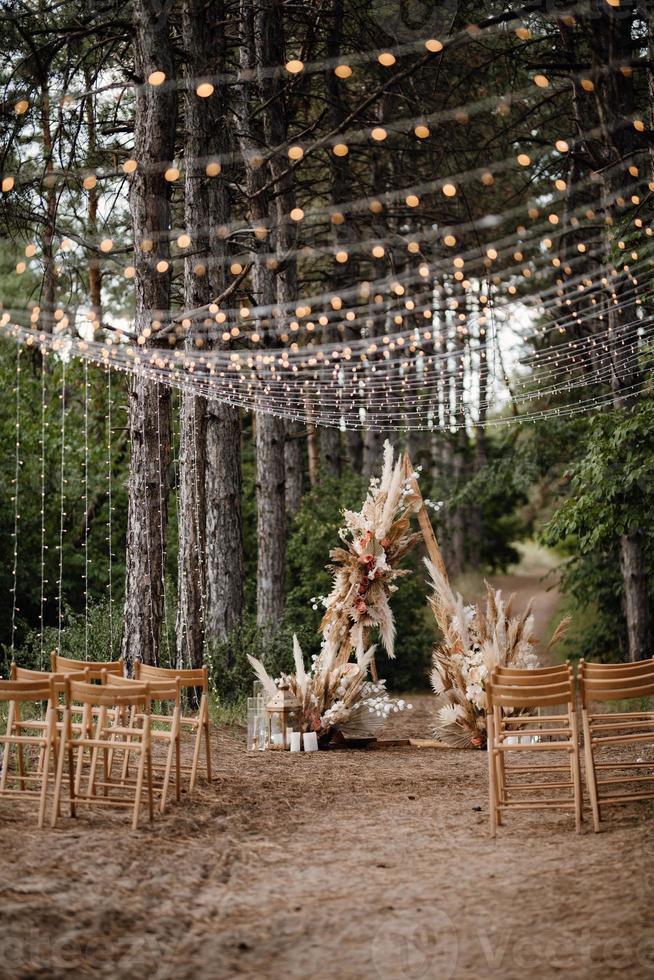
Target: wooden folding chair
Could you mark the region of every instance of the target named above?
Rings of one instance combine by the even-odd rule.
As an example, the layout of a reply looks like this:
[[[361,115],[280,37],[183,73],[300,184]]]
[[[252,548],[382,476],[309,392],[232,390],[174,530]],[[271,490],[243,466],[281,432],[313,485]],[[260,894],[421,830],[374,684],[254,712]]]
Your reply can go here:
[[[56,758],[56,714],[54,706],[57,698],[53,681],[46,675],[43,679],[0,681],[0,702],[8,703],[8,717],[6,733],[0,737],[0,743],[4,745],[2,769],[0,776],[0,797],[18,799],[39,798],[38,827],[43,827],[50,774],[50,757]],[[16,712],[20,716],[20,706],[28,704],[33,706],[45,701],[47,705],[44,725],[40,719],[34,719],[35,725],[30,724],[30,719],[24,718],[16,725]],[[31,748],[37,750],[40,762],[30,771],[25,756],[25,751]],[[10,759],[12,746],[16,748],[17,770],[15,776],[10,773]],[[36,784],[37,788],[31,789],[25,784]],[[18,782],[18,788],[7,785]]]
[[[593,815],[594,831],[600,832],[601,806],[654,798],[654,754],[649,751],[649,761],[613,759],[609,761],[601,750],[610,746],[617,748],[635,743],[641,755],[654,741],[654,705],[648,700],[654,697],[654,658],[628,664],[599,664],[579,661],[578,681],[581,700],[587,787]],[[593,703],[628,701],[633,699],[649,701],[647,707],[642,705],[632,710],[611,710],[595,713]]]
[[[114,661],[82,661],[61,656],[55,651],[51,652],[51,672],[59,674],[63,674],[83,671],[87,671],[89,679],[99,681],[102,676],[103,671],[109,675],[124,676],[124,664],[122,660]]]
[[[158,764],[153,758],[152,769],[154,774],[161,773],[161,779],[153,782],[153,788],[161,792],[160,813],[164,813],[172,770],[174,764],[176,777],[175,782],[177,802],[181,799],[181,684],[179,678],[167,677],[161,680],[148,680],[148,686],[152,703],[171,704],[171,714],[162,715],[150,714],[152,743],[160,742],[167,746],[165,764]],[[143,724],[143,715],[139,714],[140,708],[133,704],[128,725],[132,728]],[[141,682],[126,678],[112,678],[110,683],[128,688],[138,686],[143,687]],[[128,780],[129,755],[125,753],[121,777],[122,782]],[[111,773],[113,760],[110,755],[109,772]],[[105,675],[105,684],[110,681]],[[122,730],[116,727],[117,733]],[[164,719],[163,725],[159,719]]]
[[[537,669],[495,668],[485,685],[489,776],[490,820],[491,835],[495,837],[497,826],[502,824],[503,811],[512,810],[564,808],[574,811],[576,832],[581,832],[582,801],[577,722],[572,672],[568,664],[559,667]],[[569,757],[567,762],[538,764],[530,754],[565,752]],[[520,765],[507,765],[506,755],[510,752],[527,753]],[[547,714],[527,714],[523,712],[546,708]],[[563,709],[560,714],[554,710],[559,707]],[[569,779],[561,778],[569,772]]]
[[[20,705],[16,704],[13,721],[13,731],[17,734],[21,734],[22,729],[45,731],[48,725],[47,716],[47,709],[51,707],[55,710],[55,737],[57,741],[63,724],[63,714],[64,706],[61,699],[65,689],[65,677],[78,680],[88,680],[88,672],[84,670],[75,673],[67,674],[39,671],[28,668],[19,667],[16,663],[12,662],[10,672],[10,679],[14,681],[41,681],[48,680],[52,681],[55,700],[53,704],[48,702],[44,716],[40,718],[31,718],[23,722],[20,711]],[[45,751],[41,750],[39,757],[39,771],[43,761]],[[77,729],[82,726],[77,722]]]
[[[141,682],[151,682],[178,679],[182,690],[201,689],[201,695],[197,715],[181,715],[180,720],[180,727],[195,733],[193,757],[191,767],[181,767],[183,773],[189,774],[189,793],[193,792],[197,776],[202,742],[204,741],[205,750],[206,780],[211,783],[212,775],[211,764],[208,689],[208,674],[207,667],[181,670],[155,667],[143,664],[137,661],[134,665],[135,679]],[[160,724],[171,723],[171,716],[157,715],[152,718]]]
[[[68,759],[70,811],[74,818],[78,804],[117,806],[132,809],[132,829],[137,830],[144,778],[147,782],[149,817],[153,820],[153,795],[151,761],[151,732],[150,723],[151,699],[149,687],[145,684],[131,686],[105,685],[66,679],[63,738],[58,759],[52,822],[54,828],[59,811],[63,779],[64,759]],[[106,760],[110,753],[133,753],[138,760],[135,787],[111,781]],[[90,737],[84,725],[79,733],[73,729],[72,716],[80,704],[85,709],[98,709],[97,721]],[[82,792],[77,776],[79,763],[74,774],[73,756],[75,751],[89,754],[87,793]],[[143,722],[141,727],[117,726],[116,719],[134,706],[138,706]],[[134,790],[134,799],[110,795],[112,791],[118,789],[125,793]],[[100,752],[105,760],[105,771],[102,779],[97,776]]]

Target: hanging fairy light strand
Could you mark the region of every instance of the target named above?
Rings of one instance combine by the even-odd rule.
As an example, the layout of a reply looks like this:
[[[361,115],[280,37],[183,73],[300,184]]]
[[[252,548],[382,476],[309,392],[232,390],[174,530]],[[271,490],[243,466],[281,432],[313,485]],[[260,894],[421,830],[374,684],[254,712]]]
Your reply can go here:
[[[46,495],[45,488],[46,476],[45,451],[46,439],[46,350],[41,350],[40,360],[41,364],[40,381],[41,400],[40,429],[40,600],[39,623],[39,666],[42,671],[45,666],[44,631],[45,627],[46,581],[45,575],[46,537],[46,520],[45,515]]]
[[[89,370],[89,362],[85,358],[83,369],[84,403],[83,442],[83,493],[82,497],[84,510],[83,523],[83,531],[84,539],[83,543],[84,555],[83,577],[84,589],[84,631],[85,659],[89,660],[89,633],[90,629],[89,616],[89,566],[90,562],[89,553]]]
[[[106,494],[107,506],[107,559],[108,581],[107,587],[108,595],[109,637],[109,659],[113,660],[114,622],[113,567],[113,444],[112,440],[113,434],[113,419],[112,370],[111,365],[107,365],[105,371],[107,382],[107,412],[106,416],[107,440],[106,474],[107,486]]]
[[[66,472],[65,468],[66,450],[66,358],[61,358],[60,423],[59,495],[60,501],[58,548],[57,620],[57,627],[58,635],[57,652],[62,655],[63,607],[63,594],[64,538],[65,530]]]
[[[22,346],[18,343],[16,349],[15,400],[15,461],[12,498],[14,517],[12,538],[13,542],[12,587],[11,635],[10,651],[13,659],[15,651],[16,629],[16,621],[18,609],[17,601],[18,595],[17,588],[19,524],[20,518],[19,507],[20,470],[22,465],[21,456],[21,366]]]

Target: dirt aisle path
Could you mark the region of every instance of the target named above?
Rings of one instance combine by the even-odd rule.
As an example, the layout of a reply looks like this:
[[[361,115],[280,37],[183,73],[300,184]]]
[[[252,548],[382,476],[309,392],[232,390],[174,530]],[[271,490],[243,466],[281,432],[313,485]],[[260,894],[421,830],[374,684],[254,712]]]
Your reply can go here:
[[[495,842],[487,834],[485,753],[401,748],[381,751],[320,752],[314,756],[245,753],[242,731],[222,732],[214,738],[218,780],[134,835],[127,829],[125,817],[106,811],[64,819],[57,831],[35,831],[32,813],[0,802],[0,976],[10,978],[96,977],[164,980],[244,978],[283,980],[428,980],[503,978],[650,978],[654,969],[651,917],[654,876],[654,836],[648,803],[610,812],[604,834],[575,836],[568,814],[534,813],[512,816]],[[420,698],[412,722],[416,735],[429,733],[429,699]]]

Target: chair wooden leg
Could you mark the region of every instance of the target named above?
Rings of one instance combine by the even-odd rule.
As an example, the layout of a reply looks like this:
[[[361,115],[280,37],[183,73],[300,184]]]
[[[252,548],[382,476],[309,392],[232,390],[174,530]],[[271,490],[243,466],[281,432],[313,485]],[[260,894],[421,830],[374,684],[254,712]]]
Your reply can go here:
[[[487,745],[488,767],[489,789],[489,808],[490,830],[491,837],[495,838],[497,830],[497,814],[498,804],[496,780],[497,778],[497,772],[494,745],[495,737],[493,720],[490,713],[487,717]]]
[[[205,743],[206,767],[206,774],[207,782],[211,784],[212,778],[211,756],[210,735],[209,707],[206,693],[203,697],[204,701],[204,716],[203,723]]]
[[[176,777],[176,799],[179,803],[181,799],[181,737],[180,728],[178,724],[175,741],[175,755]]]
[[[593,818],[593,827],[595,834],[600,832],[600,822],[601,818],[598,797],[591,735],[589,722],[586,709],[583,709],[582,716],[583,720],[584,748],[586,776],[586,782]]]
[[[141,800],[145,766],[145,747],[142,745],[139,752],[139,759],[137,773],[135,795],[132,824],[132,830],[137,830],[138,826],[139,815]]]
[[[154,818],[153,782],[152,777],[152,756],[151,749],[149,746],[146,753],[147,763],[147,772],[148,796],[149,818],[150,822],[152,822]]]
[[[193,794],[197,773],[203,732],[201,720],[198,718],[197,728],[194,748],[192,765],[189,786],[189,795]]]
[[[17,762],[19,778],[19,784],[21,791],[25,791],[25,780],[26,770],[23,746],[19,743],[17,746]],[[16,703],[15,708],[15,717],[14,724],[17,725],[20,733],[20,724],[22,720],[20,705]]]
[[[50,755],[53,739],[52,724],[53,709],[49,708],[47,712],[47,724],[45,738],[45,743],[43,747],[43,763],[41,773],[41,790],[38,817],[38,827],[42,828],[44,823],[47,799],[47,795],[49,780]]]
[[[62,787],[64,763],[68,751],[66,735],[68,728],[68,709],[65,710],[62,731],[62,736],[59,745],[59,749],[57,761],[55,782],[51,821],[51,827],[54,828],[58,817],[60,813],[61,791]],[[69,766],[72,759],[72,752],[69,755]]]
[[[125,785],[129,774],[129,763],[130,755],[129,751],[125,751],[124,754],[121,778],[121,785]],[[136,712],[136,707],[132,706],[130,710],[128,727],[133,728],[135,727]],[[126,736],[126,741],[130,744],[132,740],[132,735]]]
[[[573,745],[570,757],[571,775],[573,786],[575,809],[575,828],[577,833],[581,833],[581,828],[583,817],[583,799],[581,785],[579,754],[579,736],[576,712],[570,710],[569,717],[572,735],[572,741]]]
[[[11,744],[7,741],[4,746],[3,752],[2,771],[0,775],[0,792],[5,792],[8,777],[11,754]],[[8,738],[11,736],[14,723],[15,709],[15,702],[9,701],[7,727],[6,734]]]
[[[176,739],[172,731],[167,753],[165,769],[164,774],[161,794],[160,809],[160,814],[164,813],[167,797],[174,756],[176,745]]]
[[[88,794],[90,798],[94,795],[95,781],[99,752],[98,745],[92,747],[88,784]],[[102,705],[97,721],[95,735],[96,740],[101,740],[106,721],[106,708]]]
[[[74,790],[76,796],[80,794],[83,769],[84,753],[84,747],[80,745],[77,751],[77,756],[74,781]],[[82,738],[92,738],[92,717],[90,705],[85,704],[82,713],[80,732]]]

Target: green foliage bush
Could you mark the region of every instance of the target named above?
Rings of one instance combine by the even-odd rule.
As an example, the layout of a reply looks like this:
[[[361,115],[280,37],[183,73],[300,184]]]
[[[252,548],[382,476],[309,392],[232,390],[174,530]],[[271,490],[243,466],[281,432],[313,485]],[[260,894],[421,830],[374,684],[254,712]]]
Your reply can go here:
[[[541,541],[551,547],[557,547],[566,559],[563,570],[562,587],[571,596],[573,613],[576,609],[582,613],[585,629],[572,631],[567,641],[567,653],[572,656],[613,661],[626,660],[627,652],[624,617],[622,608],[623,586],[619,563],[619,538],[626,532],[638,531],[644,543],[650,571],[651,599],[654,605],[654,513],[651,504],[654,487],[654,401],[645,398],[629,409],[598,414],[589,423],[578,460],[570,468],[565,487],[566,495],[542,532]]]

